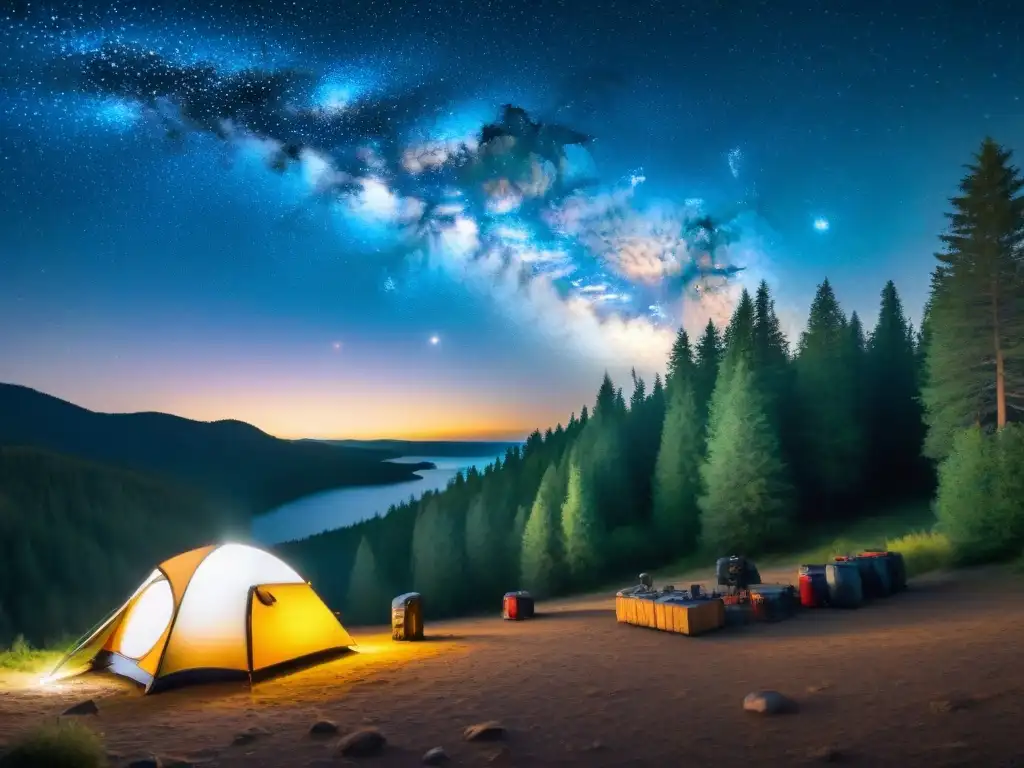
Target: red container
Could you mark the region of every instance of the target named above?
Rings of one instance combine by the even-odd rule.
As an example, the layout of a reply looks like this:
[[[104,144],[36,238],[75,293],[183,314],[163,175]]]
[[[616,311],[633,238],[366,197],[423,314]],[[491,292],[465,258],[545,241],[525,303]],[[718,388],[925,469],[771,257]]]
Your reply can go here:
[[[800,574],[799,579],[799,591],[801,606],[810,608],[817,606],[817,597],[815,593],[814,585],[810,574]]]
[[[528,592],[522,591],[512,592],[504,594],[502,615],[505,620],[518,621],[528,619],[534,617],[534,602],[532,597]]]

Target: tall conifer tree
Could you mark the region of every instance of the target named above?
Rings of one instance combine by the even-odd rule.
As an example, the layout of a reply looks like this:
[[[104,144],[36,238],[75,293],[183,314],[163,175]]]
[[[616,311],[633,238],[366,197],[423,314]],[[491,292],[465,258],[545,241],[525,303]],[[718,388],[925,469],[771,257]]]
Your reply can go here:
[[[711,550],[723,554],[751,554],[769,549],[783,540],[789,530],[791,511],[791,489],[774,429],[768,418],[747,361],[741,358],[721,374],[713,398],[707,445],[707,457],[701,469],[704,492],[699,499],[702,542]]]
[[[942,237],[947,249],[936,256],[941,265],[934,275],[928,317],[927,384],[923,392],[928,429],[925,447],[928,456],[941,459],[950,451],[955,432],[972,424],[995,429],[1024,416],[1024,268],[1021,249],[1024,244],[1024,198],[1020,193],[1024,183],[1017,168],[1010,163],[1012,153],[986,138],[960,185],[960,194],[952,199],[949,232]]]
[[[849,504],[859,487],[862,450],[862,435],[852,365],[849,327],[829,282],[825,280],[819,287],[811,307],[807,329],[802,335],[795,365],[797,395],[802,407],[801,462],[805,470],[801,473],[813,517],[832,516]]]

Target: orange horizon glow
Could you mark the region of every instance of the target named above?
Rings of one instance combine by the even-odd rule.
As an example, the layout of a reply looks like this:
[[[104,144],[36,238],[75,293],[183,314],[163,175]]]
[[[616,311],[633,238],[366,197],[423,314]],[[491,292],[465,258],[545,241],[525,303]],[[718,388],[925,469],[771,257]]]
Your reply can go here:
[[[407,393],[384,387],[371,392],[361,387],[342,391],[326,391],[315,384],[290,390],[273,386],[184,391],[154,386],[66,392],[56,389],[41,391],[97,413],[159,412],[205,423],[227,420],[242,421],[280,439],[445,441],[462,442],[476,441],[521,442],[534,430],[565,423],[569,414],[551,403],[544,403],[530,417],[524,414],[534,404],[490,399],[486,393],[422,392],[413,403]]]

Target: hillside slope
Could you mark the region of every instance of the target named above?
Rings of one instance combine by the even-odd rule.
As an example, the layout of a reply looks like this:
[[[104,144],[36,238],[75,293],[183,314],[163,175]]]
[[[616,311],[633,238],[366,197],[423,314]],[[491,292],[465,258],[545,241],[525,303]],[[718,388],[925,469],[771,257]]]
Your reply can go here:
[[[84,632],[127,597],[159,562],[186,549],[235,537],[247,528],[246,516],[238,510],[158,478],[35,449],[0,447],[0,648],[20,633],[37,645]]]
[[[177,482],[183,482],[239,504],[256,514],[303,495],[335,487],[390,483],[413,479],[416,465],[387,463],[380,452],[326,445],[311,441],[293,441],[278,439],[246,423],[235,421],[201,422],[161,413],[106,414],[94,412],[23,386],[0,384],[0,445],[34,447],[165,476]]]

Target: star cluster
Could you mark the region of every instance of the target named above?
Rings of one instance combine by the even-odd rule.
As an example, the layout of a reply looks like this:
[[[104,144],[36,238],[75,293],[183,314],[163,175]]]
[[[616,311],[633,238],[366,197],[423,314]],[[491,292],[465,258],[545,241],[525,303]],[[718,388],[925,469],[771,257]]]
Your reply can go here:
[[[759,254],[752,242],[757,222],[740,207],[721,220],[711,217],[700,199],[642,201],[642,171],[610,184],[602,179],[588,148],[595,138],[568,126],[534,119],[525,109],[511,105],[482,107],[483,97],[461,93],[443,79],[376,85],[372,74],[341,64],[323,73],[302,66],[256,67],[163,52],[155,45],[121,35],[109,40],[89,33],[59,44],[61,93],[79,95],[98,125],[113,131],[149,130],[166,142],[186,142],[191,133],[213,137],[239,152],[256,153],[272,173],[300,178],[309,201],[332,207],[348,224],[347,232],[376,233],[375,248],[384,240],[392,257],[382,289],[393,291],[410,268],[436,268],[497,299],[511,315],[540,320],[543,328],[600,356],[638,355],[644,363],[657,361],[675,326],[688,317],[724,320],[734,294],[735,277],[756,264]],[[730,150],[726,167],[734,177],[740,176],[741,150]],[[454,109],[461,100],[474,106]]]
[[[331,360],[330,381],[389,376],[410,357],[439,382],[453,371],[491,371],[480,392],[509,387],[508,403],[530,387],[530,366],[567,388],[558,402],[534,392],[561,415],[604,366],[621,378],[633,363],[647,376],[663,366],[665,349],[678,322],[693,331],[728,316],[739,289],[765,278],[772,284],[788,336],[796,339],[817,281],[829,277],[847,310],[873,315],[880,285],[894,278],[913,316],[922,304],[942,213],[970,150],[987,133],[1017,148],[1024,132],[1023,18],[1012,1],[883,4],[862,0],[719,3],[483,1],[167,0],[77,0],[73,3],[12,0],[0,13],[0,314],[0,376],[39,384],[74,379],[45,367],[78,365],[67,351],[88,348],[82,359],[106,358],[112,329],[139,328],[134,356],[163,371],[148,338],[169,339],[161,313],[200,320],[176,343],[220,364],[208,337],[218,330],[263,360],[261,327],[276,340],[271,354],[306,372],[305,338]],[[356,358],[377,368],[341,373]],[[188,369],[179,350],[173,370]],[[556,343],[533,344],[538,332]]]

